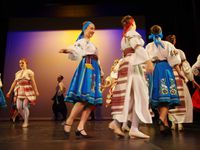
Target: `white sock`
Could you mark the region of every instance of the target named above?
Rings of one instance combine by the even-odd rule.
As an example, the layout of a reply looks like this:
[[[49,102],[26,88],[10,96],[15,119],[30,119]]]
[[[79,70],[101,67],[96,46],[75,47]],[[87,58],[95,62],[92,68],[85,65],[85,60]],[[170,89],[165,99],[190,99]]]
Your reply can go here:
[[[130,132],[137,132],[140,130],[138,129],[139,123],[139,119],[135,111],[133,110],[132,118],[131,122],[132,121]]]

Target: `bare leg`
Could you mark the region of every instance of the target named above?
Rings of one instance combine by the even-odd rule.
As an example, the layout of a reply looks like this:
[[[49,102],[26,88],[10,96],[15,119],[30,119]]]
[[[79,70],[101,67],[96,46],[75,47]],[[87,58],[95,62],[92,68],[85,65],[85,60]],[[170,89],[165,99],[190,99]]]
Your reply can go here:
[[[160,131],[161,133],[166,135],[167,134],[171,134],[171,131],[169,127],[167,118],[168,116],[168,107],[164,106],[160,107],[159,110],[160,114],[159,119],[159,125]]]
[[[65,123],[64,130],[67,132],[69,132],[71,128],[71,124],[72,125],[74,120],[82,110],[84,108],[85,104],[83,103],[77,102],[72,109],[70,114],[68,118]]]
[[[89,107],[85,109],[82,113],[80,121],[77,128],[79,131],[82,130],[81,132],[83,135],[87,135],[88,134],[84,131],[86,130],[83,130],[85,126],[87,120],[90,115],[90,114],[92,110],[92,109],[93,108]]]
[[[168,109],[169,111],[168,107],[160,107],[159,110],[160,116],[159,117],[163,122],[165,125],[165,126],[169,126],[167,121]]]

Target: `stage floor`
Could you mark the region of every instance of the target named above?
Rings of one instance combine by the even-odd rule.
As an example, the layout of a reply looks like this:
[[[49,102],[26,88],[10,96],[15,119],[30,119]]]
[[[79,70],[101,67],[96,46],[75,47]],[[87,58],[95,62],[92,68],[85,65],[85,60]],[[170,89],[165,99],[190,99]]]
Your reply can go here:
[[[46,121],[30,121],[30,126],[27,128],[21,128],[22,122],[18,122],[14,124],[8,121],[0,121],[0,149],[3,150],[195,150],[200,149],[200,125],[196,124],[184,125],[184,132],[173,131],[171,136],[162,137],[153,125],[148,126],[144,125],[141,125],[140,130],[152,137],[149,139],[129,139],[128,135],[124,138],[120,138],[114,135],[113,132],[108,129],[108,124],[110,120],[105,121],[88,121],[86,129],[90,135],[94,136],[89,139],[77,139],[74,133],[75,129],[76,129],[77,121],[75,122],[70,135],[68,138],[64,135],[62,122]]]

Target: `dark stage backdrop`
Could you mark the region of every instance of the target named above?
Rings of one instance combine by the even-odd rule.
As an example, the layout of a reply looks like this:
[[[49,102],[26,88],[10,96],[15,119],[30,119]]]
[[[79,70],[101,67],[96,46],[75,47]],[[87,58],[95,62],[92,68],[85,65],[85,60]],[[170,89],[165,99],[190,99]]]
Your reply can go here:
[[[79,61],[74,61],[68,60],[67,55],[58,53],[59,49],[65,48],[74,43],[80,32],[81,25],[84,20],[90,20],[96,24],[96,31],[93,38],[91,40],[99,50],[99,57],[106,78],[110,73],[110,69],[114,60],[121,57],[120,43],[122,35],[122,31],[120,21],[122,17],[105,17],[103,18],[94,18],[96,19],[88,18],[75,19],[43,18],[44,19],[36,18],[14,18],[10,20],[9,29],[7,35],[3,79],[3,90],[5,94],[9,89],[17,71],[19,70],[18,63],[19,59],[23,57],[27,58],[29,62],[28,66],[35,72],[35,77],[38,87],[40,95],[37,99],[36,105],[30,107],[30,114],[31,119],[51,119],[53,115],[51,108],[52,107],[52,103],[51,99],[55,93],[56,79],[59,74],[64,75],[64,83],[68,90],[69,85]],[[96,119],[107,119],[111,118],[110,112],[110,108],[105,108],[105,104],[95,110]],[[146,42],[145,20],[143,16],[137,16],[135,18],[137,25],[137,30]],[[1,112],[1,118],[6,119],[9,117],[10,101],[8,101],[8,107]],[[69,112],[73,104],[66,103]],[[106,89],[103,95],[104,99],[108,91]],[[110,24],[103,24],[109,20]]]

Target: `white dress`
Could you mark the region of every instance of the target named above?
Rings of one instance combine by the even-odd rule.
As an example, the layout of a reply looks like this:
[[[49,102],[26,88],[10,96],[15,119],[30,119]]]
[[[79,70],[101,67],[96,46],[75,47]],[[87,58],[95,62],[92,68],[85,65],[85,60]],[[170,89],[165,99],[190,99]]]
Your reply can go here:
[[[149,60],[148,54],[147,53],[143,47],[144,46],[144,42],[140,34],[133,30],[126,32],[126,36],[122,38],[121,43],[121,47],[122,51],[126,49],[127,48],[132,48],[136,51],[135,52],[127,55],[126,57],[122,58],[121,64],[120,64],[118,77],[117,81],[117,85],[116,85],[113,93],[111,110],[112,110],[113,119],[115,119],[119,121],[120,122],[127,122],[128,120],[133,121],[131,120],[132,116],[134,110],[140,121],[144,123],[152,123],[152,120],[151,115],[149,109],[149,100],[148,89],[143,70],[141,64]],[[125,77],[124,75],[125,72]]]

